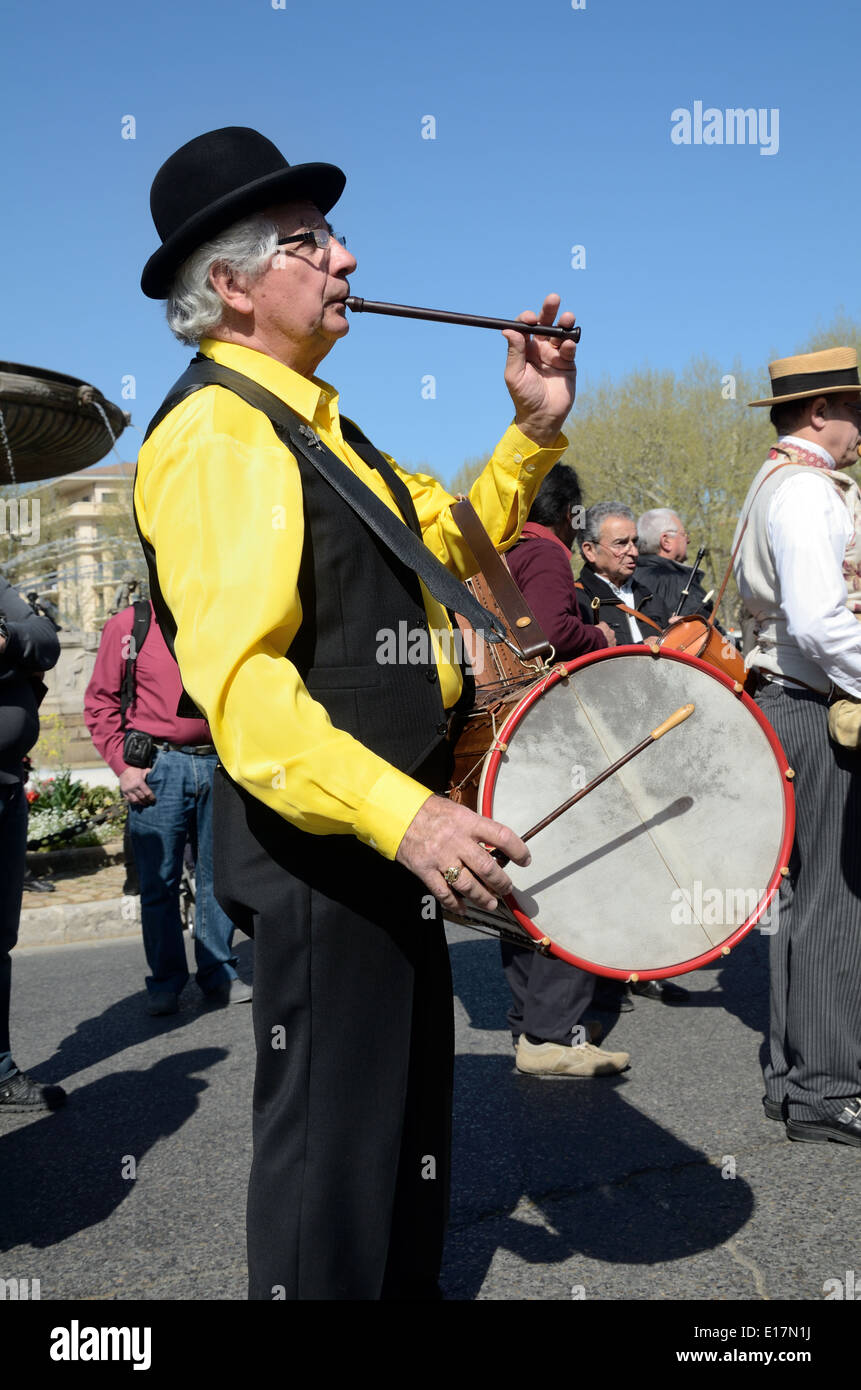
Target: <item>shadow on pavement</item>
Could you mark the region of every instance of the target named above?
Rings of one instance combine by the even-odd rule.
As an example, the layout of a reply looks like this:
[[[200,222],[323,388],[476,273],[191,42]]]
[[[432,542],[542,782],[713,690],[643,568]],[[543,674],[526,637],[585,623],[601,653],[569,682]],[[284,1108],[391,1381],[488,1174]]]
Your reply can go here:
[[[745,1026],[761,1035],[759,1066],[764,1066],[768,1059],[769,1011],[769,936],[754,928],[732,953],[726,962],[721,964],[718,977],[721,989],[715,1000],[722,1002],[727,1011],[737,1017]]]
[[[204,1048],[164,1058],[147,1071],[128,1070],[112,1074],[75,1091],[65,1108],[0,1136],[0,1156],[4,1173],[2,1211],[0,1218],[0,1249],[27,1245],[46,1248],[106,1219],[128,1195],[134,1186],[129,1159],[133,1159],[137,1175],[150,1149],[163,1137],[177,1131],[198,1107],[198,1097],[209,1083],[193,1075],[223,1061],[229,1053],[223,1048]]]
[[[462,1299],[476,1298],[497,1249],[509,1250],[528,1264],[553,1265],[579,1255],[612,1264],[656,1264],[683,1259],[720,1245],[751,1218],[754,1203],[751,1188],[741,1177],[727,1182],[705,1154],[675,1137],[625,1100],[625,1075],[590,1081],[523,1077],[514,1070],[513,1052],[500,1055],[461,1055],[456,1059],[452,1209],[444,1272],[446,1295]],[[503,1029],[508,996],[505,983],[497,990],[491,975],[501,976],[498,949],[481,942],[457,942],[450,947],[456,991],[476,1027]]]
[[[146,1012],[145,984],[142,977],[140,988],[134,993],[119,1000],[100,1013],[82,1021],[59,1045],[52,1056],[39,1064],[26,1066],[27,1073],[43,1084],[63,1084],[65,1078],[76,1075],[130,1048],[192,1025],[202,1016],[219,1010],[206,1003],[194,979],[189,980],[180,998],[179,1013],[163,1017],[151,1017]],[[243,939],[234,945],[234,952],[239,961],[238,972],[245,981],[252,979],[253,944]],[[70,980],[69,991],[74,995],[74,980]]]

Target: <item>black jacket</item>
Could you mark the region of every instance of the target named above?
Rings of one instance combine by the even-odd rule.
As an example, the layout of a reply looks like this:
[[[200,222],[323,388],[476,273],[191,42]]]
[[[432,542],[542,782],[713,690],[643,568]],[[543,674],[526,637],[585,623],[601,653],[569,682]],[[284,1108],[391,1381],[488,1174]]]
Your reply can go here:
[[[649,589],[653,596],[653,608],[648,611],[666,627],[671,616],[678,611],[679,602],[683,602],[682,616],[710,616],[712,609],[712,603],[705,603],[706,592],[697,579],[691,582],[689,595],[684,601],[680,598],[692,572],[692,567],[656,554],[640,555],[634,574],[635,581]]]
[[[46,690],[36,674],[52,668],[59,660],[60,648],[55,627],[49,618],[38,614],[4,578],[0,575],[0,613],[8,623],[8,639],[0,658],[0,783],[21,781],[23,756],[35,745],[39,731],[38,708]]]
[[[605,580],[585,565],[578,576],[578,597],[584,621],[594,623],[604,621],[615,633],[617,645],[628,645],[632,640],[627,616],[621,609],[622,600],[618,598]],[[662,627],[661,615],[662,611],[655,603],[651,592],[634,578],[631,583],[635,603],[631,606]],[[656,628],[647,623],[639,623],[643,639],[658,635]],[[593,607],[594,599],[598,600],[597,606]]]

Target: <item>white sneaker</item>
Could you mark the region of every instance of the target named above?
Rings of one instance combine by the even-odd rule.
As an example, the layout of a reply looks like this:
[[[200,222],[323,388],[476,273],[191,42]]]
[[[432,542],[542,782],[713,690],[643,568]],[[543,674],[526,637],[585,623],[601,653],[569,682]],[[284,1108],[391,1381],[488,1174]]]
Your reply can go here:
[[[630,1057],[626,1052],[609,1052],[587,1042],[573,1047],[550,1042],[535,1044],[529,1042],[525,1035],[521,1035],[517,1047],[515,1059],[517,1070],[532,1075],[562,1075],[584,1077],[616,1074],[629,1067]]]

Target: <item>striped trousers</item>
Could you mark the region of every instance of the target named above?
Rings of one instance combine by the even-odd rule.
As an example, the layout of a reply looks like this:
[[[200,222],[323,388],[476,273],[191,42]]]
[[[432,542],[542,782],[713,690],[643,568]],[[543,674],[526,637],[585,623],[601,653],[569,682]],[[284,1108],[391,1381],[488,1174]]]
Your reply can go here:
[[[779,1102],[786,1098],[790,1118],[807,1121],[837,1116],[850,1098],[861,1095],[861,753],[836,746],[828,736],[826,700],[805,690],[769,684],[756,696],[758,705],[775,730],[795,771],[796,833],[788,879],[782,884],[777,929],[770,939],[770,1060],[764,1071],[767,1097]]]

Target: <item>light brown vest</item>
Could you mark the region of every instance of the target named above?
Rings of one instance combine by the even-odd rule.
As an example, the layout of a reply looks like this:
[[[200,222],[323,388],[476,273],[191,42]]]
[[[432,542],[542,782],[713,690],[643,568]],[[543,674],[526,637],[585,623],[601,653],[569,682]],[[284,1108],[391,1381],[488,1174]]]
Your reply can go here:
[[[844,554],[843,571],[847,586],[847,606],[861,617],[861,490],[848,474],[827,468],[818,456],[793,444],[781,441],[772,450],[751,484],[736,532],[735,545],[745,515],[750,517],[735,561],[735,576],[744,607],[743,635],[746,666],[788,676],[827,694],[832,683],[819,666],[803,653],[788,630],[782,603],[780,584],[768,538],[767,518],[770,501],[779,485],[795,474],[806,470],[821,478],[823,487],[835,487],[848,512],[853,529]],[[780,463],[787,464],[768,476]]]

